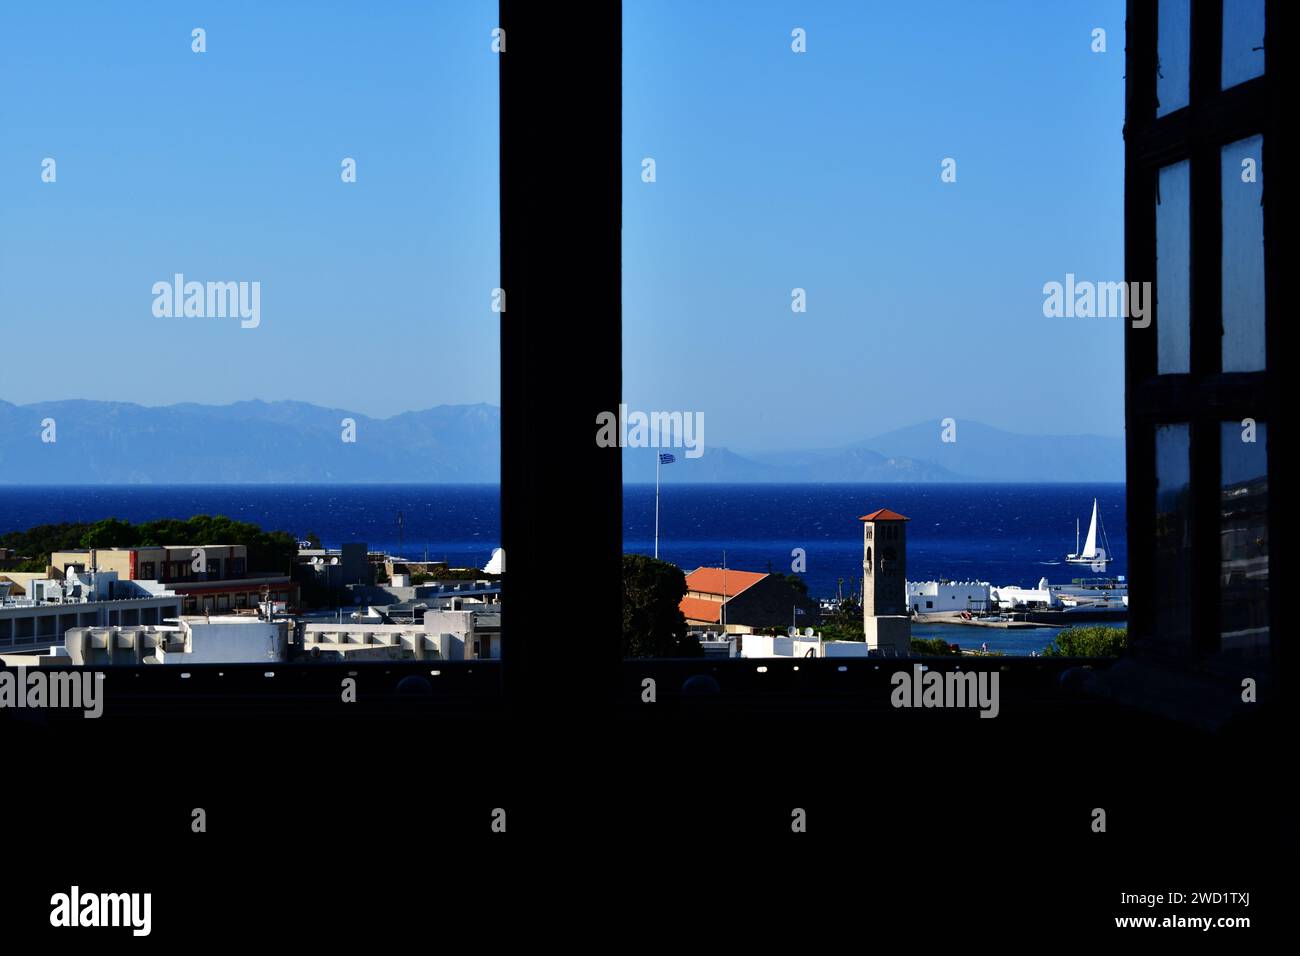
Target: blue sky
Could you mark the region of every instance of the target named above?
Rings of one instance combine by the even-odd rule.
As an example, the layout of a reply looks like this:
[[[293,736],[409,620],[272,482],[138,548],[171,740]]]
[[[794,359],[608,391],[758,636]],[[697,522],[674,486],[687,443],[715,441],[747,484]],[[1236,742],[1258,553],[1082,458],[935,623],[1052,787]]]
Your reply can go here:
[[[632,408],[703,410],[709,442],[746,450],[835,446],[924,420],[972,419],[1026,433],[1121,435],[1123,428],[1122,333],[1119,319],[1044,318],[1042,285],[1071,273],[1095,281],[1122,280],[1124,3],[994,2],[757,2],[744,5],[669,0],[626,0],[624,31],[624,396]],[[939,165],[946,156],[957,160],[957,182],[942,184]],[[807,289],[807,313],[791,313],[790,291]],[[792,53],[790,31],[806,29],[807,53]],[[1107,30],[1107,53],[1090,51],[1095,27]],[[657,182],[641,182],[643,157],[655,158]]]
[[[1041,286],[1071,273],[1096,280],[1122,279],[1123,3],[686,2],[626,0],[624,40],[624,395],[631,408],[704,411],[710,445],[770,449],[836,445],[923,420],[973,419],[1029,433],[1122,433],[1122,336],[1118,319],[1045,319]],[[0,16],[0,166],[0,400],[87,398],[153,403],[296,399],[383,415],[440,404],[499,400],[496,328],[488,296],[498,277],[497,59],[488,46],[497,6],[488,0],[429,3],[222,3],[2,5]],[[150,287],[178,272],[196,280],[262,282],[262,326],[243,330],[232,320],[155,318]],[[358,159],[358,183],[340,183],[342,157]],[[790,289],[807,289],[808,313],[790,312]],[[957,183],[939,182],[942,158],[957,159]],[[207,53],[190,52],[192,27],[207,29]],[[790,30],[807,30],[808,53],[790,52]],[[41,160],[57,159],[58,183],[40,182]],[[1108,52],[1090,52],[1092,28],[1107,29]],[[657,183],[640,182],[642,157],[656,158]]]
[[[498,13],[492,0],[360,4],[348,2],[95,2],[0,5],[0,253],[0,398],[14,403],[83,397],[157,404],[293,398],[383,415],[447,402],[499,401],[497,317],[489,305],[499,272],[497,55],[489,48]],[[261,281],[261,327],[244,330],[233,320],[155,318],[151,286],[179,272],[196,281]],[[340,182],[342,158],[357,160],[357,183]],[[191,52],[192,28],[207,30],[207,53]],[[40,182],[44,157],[57,160],[57,183]]]

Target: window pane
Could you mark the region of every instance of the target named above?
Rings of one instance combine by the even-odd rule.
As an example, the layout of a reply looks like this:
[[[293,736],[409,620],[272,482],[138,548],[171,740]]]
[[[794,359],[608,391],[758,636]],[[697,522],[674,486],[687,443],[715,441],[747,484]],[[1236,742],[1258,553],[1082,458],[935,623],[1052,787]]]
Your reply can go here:
[[[1159,374],[1184,373],[1190,371],[1190,343],[1189,318],[1190,296],[1190,162],[1185,160],[1159,169],[1156,221],[1156,242],[1157,270],[1156,295],[1157,369]]]
[[[910,592],[932,600],[940,615],[999,610],[990,588],[1001,588],[1006,606],[1047,599],[1037,582],[1069,587],[1073,578],[1126,575],[1123,491],[1101,489],[1094,550],[1084,548],[1095,491],[1066,482],[1123,482],[1123,353],[1111,287],[1123,276],[1123,173],[1120,59],[1088,61],[1108,78],[1081,86],[1077,70],[1042,71],[1037,53],[1061,43],[1061,22],[1052,4],[838,4],[832,30],[770,3],[737,20],[732,5],[683,0],[623,0],[623,390],[629,422],[623,460],[625,652],[634,658],[686,653],[830,657],[898,645]],[[915,623],[911,636],[1028,656],[1052,642],[1046,630],[973,629],[946,619]],[[981,105],[1004,102],[995,152],[1034,155],[1035,170],[1066,161],[1069,173],[1025,177],[966,172],[991,160],[989,130]],[[1018,436],[1027,411],[1107,436],[1086,450],[1074,439]],[[1042,139],[1043,118],[1082,96],[1087,105],[1069,122],[1075,147],[1065,154]],[[1038,228],[1033,212],[998,223],[991,243],[987,209],[1004,208],[1054,210],[1055,228]],[[986,70],[985,51],[1012,34],[1022,40],[999,70]],[[1029,511],[1004,482],[1045,482]],[[835,38],[848,35],[892,38],[874,52]],[[911,519],[875,526],[858,518],[886,508]],[[1006,506],[1021,519],[989,523],[989,509]],[[1094,559],[1066,566],[1065,555],[1087,549]],[[1122,29],[1122,5],[1112,5],[1111,30]],[[677,416],[662,433],[652,420]],[[973,585],[951,582],[958,567]],[[1070,221],[1107,224],[1080,231]]]
[[[1267,426],[1259,423],[1254,429],[1244,428],[1239,422],[1224,422],[1221,433],[1221,478],[1220,575],[1221,597],[1220,621],[1221,647],[1224,652],[1253,656],[1267,653],[1269,634],[1268,581],[1268,529]]]
[[[1190,484],[1189,425],[1184,423],[1156,427],[1156,461],[1154,583],[1153,589],[1155,640],[1163,644],[1183,644],[1190,631]]]
[[[1264,36],[1265,30],[1265,0],[1223,0],[1223,39],[1221,88],[1226,89],[1263,74],[1265,70]]]
[[[1162,116],[1188,105],[1189,99],[1190,27],[1190,0],[1161,0],[1158,7],[1157,76],[1157,116]]]
[[[135,665],[162,646],[164,664],[371,661],[375,667],[418,660],[498,656],[501,606],[498,328],[494,288],[500,284],[498,58],[491,49],[499,11],[492,0],[389,4],[362,18],[323,8],[309,16],[284,4],[229,4],[178,22],[158,4],[78,4],[75,18],[49,5],[4,3],[0,13],[0,90],[48,77],[37,95],[6,98],[0,129],[0,577],[27,571],[61,603],[46,608],[0,584],[0,655],[17,640],[43,644],[41,662]],[[113,644],[102,627],[149,627],[144,643]]]
[[[1227,372],[1265,369],[1265,306],[1263,224],[1262,136],[1254,136],[1224,146],[1221,151],[1222,213],[1222,368]]]

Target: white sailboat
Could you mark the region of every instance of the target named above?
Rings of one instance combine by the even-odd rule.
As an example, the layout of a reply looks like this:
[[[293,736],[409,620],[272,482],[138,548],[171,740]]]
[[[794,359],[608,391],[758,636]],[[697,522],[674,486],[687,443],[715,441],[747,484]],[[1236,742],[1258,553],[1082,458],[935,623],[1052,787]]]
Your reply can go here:
[[[1104,547],[1100,549],[1097,546],[1097,537],[1099,518],[1097,498],[1094,498],[1091,520],[1086,540],[1081,550],[1079,544],[1079,523],[1076,518],[1076,552],[1066,555],[1066,562],[1070,564],[1081,564],[1093,566],[1094,570],[1103,571],[1111,559],[1109,552],[1109,543],[1102,523],[1101,530]]]

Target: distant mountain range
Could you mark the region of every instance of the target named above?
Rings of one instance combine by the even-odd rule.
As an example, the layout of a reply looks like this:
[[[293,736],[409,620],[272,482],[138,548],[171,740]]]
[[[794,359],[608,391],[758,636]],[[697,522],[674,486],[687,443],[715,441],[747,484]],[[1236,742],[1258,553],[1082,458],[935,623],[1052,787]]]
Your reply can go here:
[[[17,406],[0,401],[0,483],[50,484],[75,483],[353,483],[386,482],[472,483],[499,481],[499,408],[490,405],[442,406],[379,420],[348,410],[324,408],[306,403],[246,401],[224,406],[182,404],[160,407],[93,401],[65,401]],[[42,420],[54,419],[57,442],[41,442]],[[343,419],[355,421],[356,443],[343,442]]]
[[[1122,482],[1126,479],[1124,438],[1089,435],[1029,435],[1010,432],[974,421],[957,420],[954,442],[943,442],[943,426],[937,421],[920,423],[834,449],[816,451],[749,454],[754,460],[771,465],[795,466],[810,472],[824,471],[826,478],[804,480],[843,481],[884,479],[850,477],[862,452],[888,463],[902,481],[947,480],[1057,482]]]
[[[74,400],[17,406],[0,400],[0,484],[372,483],[376,482],[495,483],[499,478],[499,408],[485,404],[435,407],[382,419],[306,403],[247,401],[217,407],[188,403],[154,408],[125,403]],[[1124,440],[1091,435],[1057,436],[1015,434],[975,422],[958,421],[956,442],[941,441],[942,427],[936,420],[834,448],[791,452],[737,452],[707,445],[704,456],[691,460],[678,448],[677,462],[663,470],[665,482],[769,482],[1124,481]],[[654,481],[655,450],[623,449],[625,482]],[[356,443],[343,442],[344,418],[355,421]],[[55,442],[41,441],[45,419],[53,419]]]

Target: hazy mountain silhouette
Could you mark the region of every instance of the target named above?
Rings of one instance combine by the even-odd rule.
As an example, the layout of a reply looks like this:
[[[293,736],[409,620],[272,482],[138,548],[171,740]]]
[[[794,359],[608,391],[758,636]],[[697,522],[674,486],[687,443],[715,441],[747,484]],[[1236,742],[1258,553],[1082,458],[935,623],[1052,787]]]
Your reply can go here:
[[[435,407],[382,419],[301,402],[247,401],[221,406],[186,403],[160,407],[108,402],[73,400],[17,406],[0,400],[0,484],[146,483],[369,483],[373,482],[492,483],[499,481],[499,408],[485,404]],[[702,458],[687,459],[684,449],[672,449],[678,461],[663,470],[665,482],[1103,481],[1124,480],[1123,439],[1094,436],[1023,436],[974,422],[958,422],[956,443],[941,441],[941,424],[924,423],[830,449],[739,454],[724,447],[707,446]],[[629,482],[654,481],[655,448],[624,449],[624,479]],[[45,419],[55,420],[56,442],[41,441]],[[343,442],[344,418],[355,421],[356,443]]]
[[[959,481],[963,478],[933,463],[904,458],[890,458],[865,448],[852,448],[824,454],[812,453],[807,461],[783,456],[743,456],[724,448],[706,447],[706,453],[697,459],[686,459],[683,449],[665,449],[676,455],[676,462],[661,469],[661,480],[680,482],[783,482],[787,483],[830,482]],[[657,449],[624,449],[624,482],[653,482]]]
[[[491,405],[444,406],[378,419],[341,409],[328,409],[306,403],[246,401],[224,406],[183,404],[161,407],[90,401],[67,401],[18,406],[0,402],[0,483],[86,483],[393,482],[470,483],[499,481],[499,409]],[[58,439],[53,445],[41,442],[42,419],[54,418]],[[356,443],[343,442],[344,418],[356,421]]]
[[[958,420],[955,427],[955,441],[943,442],[945,428],[939,421],[925,422],[831,449],[749,454],[752,459],[766,464],[810,470],[842,461],[847,453],[867,450],[896,461],[922,463],[954,477],[946,479],[904,478],[900,480],[963,480],[1005,482],[1123,482],[1125,478],[1125,448],[1123,438],[1091,435],[1029,435],[1010,432],[978,422]]]

